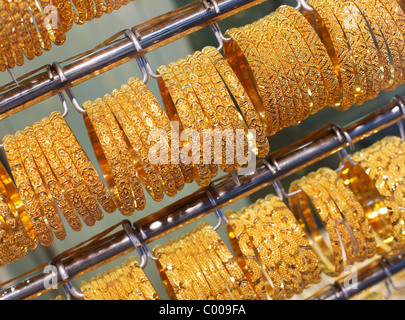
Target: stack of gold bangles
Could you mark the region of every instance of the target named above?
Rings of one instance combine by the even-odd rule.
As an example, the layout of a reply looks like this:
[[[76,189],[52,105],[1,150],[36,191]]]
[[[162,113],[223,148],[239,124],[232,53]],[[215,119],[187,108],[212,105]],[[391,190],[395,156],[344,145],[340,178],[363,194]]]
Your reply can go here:
[[[51,0],[0,0],[0,71],[5,71],[6,67],[10,69],[24,64],[24,56],[31,61],[36,56],[41,56],[44,50],[48,51],[51,50],[52,42],[58,45],[64,44],[66,40],[66,33],[72,28],[73,23],[82,24],[95,18],[99,18],[105,13],[110,13],[114,10],[118,10],[124,5],[128,4],[130,0]]]
[[[110,269],[106,272],[88,281],[82,281],[81,288],[85,300],[158,300],[160,299],[156,291],[141,267],[134,257],[129,257],[127,261],[116,267]]]
[[[404,63],[403,65],[405,27],[404,22],[405,14],[396,0],[309,0],[309,5],[313,7],[313,11],[299,11],[291,7],[283,5],[274,12],[251,24],[238,28],[229,29],[226,34],[232,40],[225,42],[224,49],[226,58],[240,79],[244,80],[248,93],[253,93],[256,86],[262,104],[256,103],[267,126],[267,134],[271,135],[288,126],[298,124],[312,114],[326,107],[334,107],[343,111],[354,105],[360,105],[367,100],[377,97],[381,90],[392,90],[404,82]],[[248,84],[251,77],[255,81],[254,86]]]
[[[1,189],[3,195],[2,200],[8,202],[10,211],[4,206],[1,212],[4,229],[13,237],[19,236],[22,244],[31,249],[36,247],[36,240],[46,247],[52,244],[54,236],[61,241],[67,236],[58,208],[73,230],[78,231],[82,228],[82,219],[86,225],[91,226],[103,218],[102,206],[105,212],[111,213],[116,210],[116,205],[96,170],[80,145],[62,116],[59,112],[53,112],[49,117],[12,135],[5,136],[3,142],[8,162],[15,184],[11,180],[5,169],[1,167],[1,176],[2,180]],[[22,231],[18,222],[18,215],[26,232]]]

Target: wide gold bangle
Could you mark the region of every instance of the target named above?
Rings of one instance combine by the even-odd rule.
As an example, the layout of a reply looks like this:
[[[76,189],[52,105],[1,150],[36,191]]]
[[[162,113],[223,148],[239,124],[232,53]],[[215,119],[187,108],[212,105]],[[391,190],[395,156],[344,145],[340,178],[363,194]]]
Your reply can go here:
[[[48,51],[51,49],[52,45],[48,32],[44,23],[44,17],[41,12],[39,8],[39,4],[34,0],[28,0],[27,3],[29,7],[33,17],[35,21],[35,25],[36,25],[39,31],[40,35],[40,41],[42,45],[44,50]]]
[[[115,117],[119,123],[130,145],[129,151],[134,153],[132,156],[134,162],[138,169],[139,176],[148,192],[155,201],[160,201],[164,198],[163,187],[158,173],[149,161],[147,151],[140,137],[136,127],[136,123],[133,123],[130,118],[131,110],[126,111],[121,104],[116,103],[109,106],[114,114]],[[120,92],[112,92],[118,102],[120,99],[120,95],[125,94],[125,90],[122,86]],[[127,104],[123,104],[125,108]]]
[[[159,300],[160,298],[158,294],[147,276],[144,271],[134,257],[129,257],[127,261],[126,260],[126,264],[130,271],[132,279],[137,282],[138,287],[139,287],[143,294],[146,300]]]
[[[302,178],[292,182],[290,186],[290,192],[301,190],[299,193],[289,198],[291,210],[295,217],[301,225],[305,225],[306,232],[312,242],[313,248],[317,254],[322,265],[322,270],[326,275],[337,276],[343,271],[345,264],[343,258],[343,246],[341,245],[334,221],[330,217],[328,208],[322,199],[318,191],[313,189],[312,185],[307,181],[307,177]],[[327,232],[330,241],[326,240],[321,231]],[[317,220],[321,221],[321,226],[316,222]]]
[[[143,107],[140,101],[139,102],[134,93],[127,89],[123,95],[117,91],[113,92],[130,121],[132,122],[137,131],[141,143],[147,151],[147,156],[150,162],[150,152],[151,145],[149,141],[149,133],[148,128],[142,119],[141,110]],[[155,171],[159,174],[163,189],[168,196],[172,197],[177,194],[177,187],[176,182],[171,174],[169,164],[164,162],[159,161],[157,164],[153,164]],[[163,150],[164,154],[159,155],[163,157],[168,156],[168,150]],[[184,185],[184,181],[177,181],[180,189]],[[145,155],[141,157],[145,160]]]
[[[29,149],[29,153],[36,166],[35,170],[35,174],[40,176],[41,183],[35,188],[38,188],[37,196],[42,205],[43,211],[50,226],[56,238],[62,241],[66,236],[66,232],[57,208],[54,203],[54,199],[52,195],[52,190],[60,194],[62,190],[56,190],[56,179],[49,167],[46,159],[34,135],[31,127],[27,126],[24,130],[22,135],[25,140],[25,146]]]
[[[51,231],[45,221],[42,213],[40,209],[40,206],[27,174],[19,149],[18,145],[13,136],[7,134],[3,139],[4,148],[6,152],[7,159],[18,191],[34,229],[40,243],[46,246],[50,246],[53,241],[53,237]]]
[[[187,168],[182,169],[182,167],[178,160],[173,159],[172,152],[174,151],[176,155],[179,147],[173,145],[171,139],[176,133],[172,132],[172,128],[169,120],[156,98],[145,84],[138,78],[130,78],[127,85],[121,86],[121,90],[126,91],[129,95],[129,90],[124,90],[131,88],[137,97],[142,103],[144,107],[142,113],[149,116],[149,119],[144,119],[145,124],[151,127],[151,132],[155,129],[161,129],[165,131],[169,140],[166,143],[168,150],[169,165],[171,172],[171,174],[175,181],[178,192],[184,188],[184,184],[192,182],[192,177],[184,175],[184,172]],[[191,172],[192,168],[189,169]]]
[[[44,23],[49,35],[51,41],[55,43],[56,45],[60,45],[64,44],[66,40],[66,36],[63,30],[63,26],[61,17],[61,13],[58,7],[59,2],[64,0],[58,0],[54,2],[47,0],[38,0],[42,7],[38,7],[43,17],[46,17],[47,13],[46,12],[48,9],[53,12],[53,14],[57,14],[57,19],[58,19],[56,23],[50,19],[44,19]],[[55,13],[54,8],[58,9]]]
[[[244,273],[247,279],[254,288],[258,300],[267,300],[267,291],[266,289],[269,285],[266,278],[264,268],[260,260],[256,259],[252,243],[239,216],[235,211],[227,210],[225,213],[230,224],[227,226],[228,236],[239,265]]]
[[[265,157],[269,152],[269,143],[266,134],[266,128],[247,93],[235,73],[225,59],[216,48],[210,47],[205,47],[202,51],[209,57],[220,74],[236,101],[236,102],[242,113],[243,117],[247,123],[248,129],[255,130],[256,139],[255,140],[255,148],[250,148],[260,157]]]
[[[112,194],[119,209],[124,215],[128,216],[133,214],[136,207],[130,183],[119,155],[119,151],[117,147],[114,143],[114,138],[109,128],[100,111],[99,105],[103,101],[99,99],[93,102],[87,101],[83,105],[87,113],[84,117],[87,130],[98,162],[107,184]]]
[[[288,237],[290,244],[295,242],[299,253],[296,250],[294,256],[297,261],[298,270],[301,272],[304,288],[308,287],[313,283],[319,283],[322,277],[321,272],[321,268],[318,257],[312,247],[312,244],[308,237],[300,226],[292,213],[281,199],[274,195],[271,194],[255,202],[262,209],[257,212],[259,217],[265,225],[275,223],[279,228],[283,234],[291,235],[292,239]]]
[[[136,209],[140,211],[144,209],[146,205],[146,201],[141,182],[136,168],[134,159],[131,153],[120,128],[111,110],[110,105],[112,106],[116,102],[114,98],[110,95],[105,95],[102,104],[100,101],[99,105],[100,111],[114,138],[114,142],[119,150],[119,154],[123,165],[126,170],[128,176],[132,187],[132,191],[135,202]]]

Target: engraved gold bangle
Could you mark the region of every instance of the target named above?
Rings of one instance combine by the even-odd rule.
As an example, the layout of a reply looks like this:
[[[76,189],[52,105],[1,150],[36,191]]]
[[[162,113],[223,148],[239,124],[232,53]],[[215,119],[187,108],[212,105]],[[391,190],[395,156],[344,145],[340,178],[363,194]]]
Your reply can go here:
[[[264,273],[264,267],[259,260],[255,258],[255,253],[248,235],[245,230],[244,225],[235,211],[227,210],[225,213],[230,224],[227,226],[228,236],[239,265],[244,273],[247,279],[254,288],[256,295],[259,300],[267,300],[267,293],[266,286],[269,286]]]
[[[223,56],[213,47],[205,47],[202,51],[209,57],[222,77],[225,83],[226,83],[242,113],[242,115],[247,123],[248,129],[255,130],[256,138],[256,145],[257,149],[256,154],[260,157],[266,156],[269,152],[269,143],[266,134],[266,128],[255,108],[252,102],[241,83],[232,69]]]
[[[41,36],[34,23],[34,19],[31,15],[29,6],[27,2],[25,1],[21,1],[17,4],[19,5],[23,20],[27,28],[32,40],[34,51],[36,56],[38,56],[42,55],[43,51],[43,50],[41,42]]]
[[[86,21],[87,16],[86,7],[84,1],[85,0],[72,0],[73,3],[76,8],[77,12],[75,23],[79,25],[84,24]]]
[[[35,170],[35,174],[40,176],[40,183],[34,188],[38,188],[37,196],[41,204],[48,223],[57,239],[62,240],[66,238],[66,232],[57,208],[54,202],[54,198],[52,197],[51,188],[54,192],[56,179],[53,175],[47,163],[47,161],[34,135],[31,127],[27,126],[23,131],[23,135],[25,140],[25,144],[29,151],[29,153],[36,166]]]
[[[48,32],[51,41],[55,43],[56,45],[60,45],[64,44],[66,40],[66,36],[63,30],[63,25],[61,22],[61,14],[58,8],[59,1],[64,1],[62,0],[58,0],[54,2],[52,2],[49,0],[39,0],[40,4],[41,4],[42,8],[39,8],[41,12],[42,16],[46,17],[46,13],[47,9],[53,10],[52,6],[56,7],[57,11],[56,13],[58,18],[58,20],[56,23],[56,27],[54,23],[50,23],[51,20],[47,19],[44,19],[45,26]]]
[[[52,139],[46,136],[45,131],[40,123],[35,122],[32,127],[35,137],[47,161],[42,164],[44,168],[49,167],[49,174],[53,174],[56,180],[50,188],[52,195],[59,207],[66,220],[73,230],[77,231],[81,230],[82,226],[79,218],[75,211],[73,204],[74,194],[75,192],[72,184],[67,177],[59,160],[52,146]]]
[[[19,148],[13,136],[8,135],[3,138],[3,142],[7,158],[16,186],[21,198],[39,241],[39,242],[45,246],[51,245],[53,241],[53,237],[51,231],[47,225],[41,212],[39,203],[36,197],[27,174],[22,158],[21,159]]]
[[[128,175],[132,189],[133,195],[135,202],[136,209],[140,211],[144,209],[146,205],[146,201],[141,182],[136,169],[134,160],[119,126],[112,112],[109,107],[111,105],[116,101],[111,95],[105,95],[103,99],[103,103],[99,103],[100,111],[114,138],[114,142],[119,150],[119,154],[123,165]]]
[[[126,263],[131,273],[132,278],[136,281],[138,286],[142,292],[146,300],[159,300],[160,298],[158,294],[147,276],[144,271],[134,257],[129,257]]]
[[[86,126],[96,157],[104,176],[106,182],[112,194],[119,209],[124,215],[128,216],[133,214],[136,206],[130,183],[119,155],[119,151],[117,147],[114,143],[114,138],[100,110],[99,105],[103,103],[101,99],[97,99],[93,102],[87,100],[83,105],[87,113],[84,117]]]
[[[122,94],[117,91],[115,96],[123,109],[123,111],[127,114],[128,118],[133,124],[136,130],[140,140],[139,142],[144,148],[138,148],[140,151],[140,156],[144,159],[144,163],[151,163],[154,168],[156,173],[160,176],[161,184],[165,193],[171,197],[175,196],[177,193],[176,183],[171,174],[168,164],[160,161],[156,164],[152,164],[150,157],[150,146],[148,130],[147,126],[143,123],[142,119],[138,115],[138,108],[142,108],[142,106],[135,96],[133,92],[129,91],[124,91],[123,90],[124,94]],[[167,156],[167,150],[165,150],[166,154]],[[147,155],[145,150],[143,149],[147,150]]]
[[[292,290],[291,285],[285,284],[284,281],[289,277],[282,273],[286,269],[281,259],[281,253],[275,241],[266,241],[260,229],[257,225],[257,221],[258,221],[250,211],[250,209],[245,207],[240,210],[240,217],[242,222],[245,226],[245,229],[252,241],[253,246],[262,265],[265,266],[265,273],[268,278],[271,285],[266,288],[270,297],[275,300],[283,300],[287,298],[287,291],[290,291],[292,296]],[[281,265],[281,271],[279,268]]]
[[[41,43],[43,45],[43,49],[47,51],[51,50],[52,45],[52,41],[51,43],[50,37],[44,23],[44,17],[38,6],[36,1],[34,0],[28,0],[27,2],[33,17],[36,23],[35,24],[39,30]]]
[[[129,114],[124,110],[120,104],[115,104],[110,106],[126,137],[130,145],[130,153],[132,149],[134,153],[133,157],[137,167],[138,167],[139,176],[148,192],[155,201],[161,201],[164,196],[162,183],[158,174],[150,163],[147,154],[146,149],[143,144],[136,128],[130,119]],[[118,93],[115,95],[118,100]],[[124,90],[121,90],[122,93]]]
[[[174,159],[179,151],[179,146],[174,145],[171,138],[175,139],[177,133],[172,130],[171,124],[166,114],[155,97],[146,85],[138,78],[132,78],[128,80],[128,85],[121,86],[121,90],[129,94],[127,89],[131,88],[135,94],[142,103],[144,107],[143,112],[151,117],[151,128],[157,128],[165,131],[169,140],[166,144],[169,152],[168,155],[171,173],[175,181],[177,190],[179,191],[183,189],[185,183],[189,183],[193,181],[192,174],[185,174],[188,170],[192,173],[192,168],[187,168],[183,165],[179,163],[179,159]],[[175,154],[172,156],[173,150]],[[147,126],[149,121],[146,121]]]
[[[112,198],[92,163],[86,154],[67,123],[59,112],[52,112],[49,118],[54,128],[57,137],[65,146],[75,164],[76,168],[87,187],[94,197],[97,200],[107,213],[112,213],[117,209]],[[98,221],[103,218],[103,214],[96,202],[91,212],[94,219]]]
[[[7,219],[10,219],[10,223],[4,222],[12,229],[14,236],[18,238],[22,245],[26,246],[28,249],[33,250],[37,247],[37,239],[35,231],[14,183],[6,170],[2,164],[0,164],[0,192],[2,196],[6,202],[10,210],[12,215]]]
[[[340,274],[344,268],[343,251],[333,220],[329,217],[329,210],[321,198],[320,194],[307,182],[307,178],[304,177],[291,183],[290,188],[290,193],[298,190],[302,191],[289,199],[290,203],[290,207],[295,217],[301,225],[305,225],[307,234],[308,234],[313,244],[313,248],[317,254],[322,265],[322,270],[325,274],[335,276]],[[314,215],[315,213],[317,217],[322,223],[322,227],[329,237],[331,242],[325,240],[317,224]],[[315,209],[313,213],[312,207]]]
[[[10,69],[15,67],[15,61],[13,55],[13,53],[10,41],[8,37],[5,29],[3,25],[0,25],[0,40],[2,44],[1,53],[0,63],[0,67],[2,72],[6,70],[6,67],[10,68]]]

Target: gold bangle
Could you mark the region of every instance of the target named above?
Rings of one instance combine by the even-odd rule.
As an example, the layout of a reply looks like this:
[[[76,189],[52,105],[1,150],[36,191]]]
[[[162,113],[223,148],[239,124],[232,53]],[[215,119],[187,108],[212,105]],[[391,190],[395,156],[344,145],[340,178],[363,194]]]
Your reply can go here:
[[[161,201],[164,196],[162,183],[158,174],[150,163],[148,157],[146,150],[137,131],[135,126],[130,119],[129,114],[124,110],[120,104],[115,104],[110,106],[115,116],[128,140],[131,147],[130,153],[132,149],[134,153],[133,157],[137,167],[139,168],[139,175],[145,187],[151,196],[156,201]],[[116,93],[116,98],[118,98],[118,93]],[[139,161],[139,164],[136,162]]]
[[[26,147],[36,166],[35,174],[39,174],[41,182],[41,187],[35,187],[39,189],[37,195],[41,203],[42,203],[43,211],[50,226],[56,238],[62,241],[66,236],[66,232],[57,208],[54,202],[52,191],[55,191],[61,195],[62,190],[56,191],[56,179],[50,169],[46,159],[35,137],[34,138],[32,127],[26,126],[23,132],[23,136],[25,140]]]
[[[80,287],[80,289],[83,294],[84,300],[97,300],[96,288],[93,287],[93,282],[82,281]]]
[[[110,190],[121,213],[128,216],[133,214],[136,206],[134,200],[131,185],[119,155],[119,151],[116,145],[112,143],[114,140],[112,133],[103,117],[99,106],[103,103],[101,99],[97,99],[93,102],[87,100],[83,105],[87,113],[84,117],[87,129],[96,157],[104,176],[106,182]]]
[[[365,241],[365,248],[366,254],[363,260],[366,258],[371,258],[376,252],[376,242],[371,227],[363,209],[353,193],[350,189],[346,187],[342,179],[338,178],[336,172],[328,168],[324,168],[317,170],[336,188],[337,194],[343,196],[344,200],[348,206],[344,209],[340,209],[349,225],[354,232],[354,237],[357,241],[359,246],[362,247],[361,242],[362,238],[358,238],[358,233],[361,233]],[[335,195],[332,190],[332,187],[327,189],[331,195]],[[364,254],[360,253],[361,257]]]
[[[92,213],[97,205],[97,204],[93,196],[88,189],[79,173],[69,152],[63,143],[58,139],[56,131],[51,122],[48,118],[44,118],[41,122],[48,137],[52,139],[52,146],[59,159],[66,174],[72,182],[74,188],[77,192],[73,201],[74,206],[80,216],[86,225],[92,226],[96,223]]]
[[[230,224],[227,224],[228,237],[238,262],[246,277],[255,290],[256,295],[259,300],[267,300],[267,286],[269,286],[263,270],[265,268],[258,259],[256,259],[254,250],[252,244],[241,220],[237,213],[231,210],[227,210],[225,214]]]
[[[31,15],[29,6],[27,2],[25,1],[21,1],[18,3],[22,17],[22,18],[29,33],[30,38],[31,36],[34,52],[36,56],[38,56],[42,55],[43,51],[42,45],[41,42],[41,37],[34,23],[33,17]]]
[[[275,241],[268,241],[263,237],[263,233],[257,223],[259,220],[255,219],[250,209],[245,207],[240,210],[240,217],[245,226],[246,231],[252,240],[253,245],[257,254],[258,258],[265,267],[266,276],[271,280],[271,284],[267,289],[271,298],[275,300],[283,300],[292,295],[291,283],[285,283],[285,280],[289,280],[287,275],[284,272],[286,271],[282,259],[280,251]]]
[[[84,24],[86,21],[87,16],[85,2],[84,4],[84,0],[72,0],[73,3],[76,8],[77,12],[74,22],[79,25]]]
[[[37,247],[37,240],[35,231],[28,215],[23,204],[17,189],[13,181],[6,170],[2,164],[0,164],[0,190],[14,217],[15,218],[11,217],[11,223],[14,234],[18,237],[22,244],[28,248],[28,249],[33,250]]]
[[[132,191],[135,202],[136,209],[140,211],[144,209],[146,205],[146,201],[141,182],[138,175],[136,168],[134,159],[131,154],[127,144],[119,126],[111,110],[110,106],[117,102],[115,100],[111,95],[105,95],[102,102],[99,103],[99,112],[103,115],[104,119],[110,130],[114,138],[114,142],[119,150],[119,154],[123,165],[126,170],[129,177],[129,180],[132,187]]]
[[[93,165],[86,154],[67,123],[59,112],[52,112],[49,118],[55,130],[56,136],[65,146],[75,164],[78,172],[88,189],[94,197],[101,205],[107,213],[112,213],[117,209],[112,198]],[[103,214],[97,203],[94,203],[94,207],[92,209],[88,208],[95,220],[99,221],[103,219]]]
[[[375,165],[366,160],[366,155],[363,151],[352,154],[352,159],[361,165],[370,177],[384,201],[384,208],[389,209],[385,212],[391,224],[391,228],[388,226],[383,227],[383,229],[379,229],[383,239],[386,239],[383,244],[387,245],[391,245],[391,249],[395,251],[402,246],[403,239],[402,232],[402,225],[403,221],[401,212],[391,193],[386,181],[385,174],[381,167],[375,167]],[[384,213],[383,209],[382,213]]]
[[[294,215],[301,225],[305,225],[307,233],[313,243],[313,248],[320,260],[322,267],[324,273],[331,276],[336,276],[340,274],[344,268],[343,251],[333,220],[329,217],[329,210],[318,194],[307,181],[306,176],[300,179],[292,182],[290,186],[290,193],[300,189],[302,191],[290,198],[290,208]],[[325,241],[324,238],[315,221],[314,214],[316,214],[318,219],[322,222],[322,226],[327,233],[330,239],[330,243]],[[310,202],[314,205],[311,206],[316,209],[316,212],[312,213]]]
[[[112,12],[113,10],[114,12],[114,0],[104,0],[106,4],[106,6],[105,13],[108,14]]]
[[[93,0],[84,0],[84,2],[86,10],[86,20],[89,21],[93,20],[95,16],[95,9],[94,5]]]
[[[26,57],[31,61],[35,56],[35,54],[33,45],[32,40],[24,24],[24,21],[18,3],[15,1],[6,1],[6,5],[8,8],[9,13],[14,23],[16,30],[19,34],[19,45],[23,52]]]
[[[40,243],[46,246],[50,246],[53,241],[53,236],[44,219],[44,217],[40,209],[40,206],[30,182],[22,159],[20,153],[18,145],[13,136],[7,134],[3,139],[4,148],[6,152],[7,159],[18,191],[37,236]]]
[[[273,195],[269,195],[262,199],[256,200],[256,204],[261,209],[256,211],[259,218],[263,222],[265,226],[272,225],[276,225],[290,245],[294,248],[291,255],[296,261],[295,265],[301,274],[303,287],[308,288],[311,284],[320,282],[321,278],[321,270],[319,262],[308,238],[299,226],[294,216],[284,203],[277,197]]]
[[[122,4],[122,1],[124,0],[115,0],[114,10],[119,10],[121,8]]]
[[[129,257],[126,263],[131,273],[132,278],[136,281],[138,286],[144,295],[145,299],[148,300],[158,300],[160,299],[158,294],[147,276],[144,271],[139,265],[139,264],[134,257]]]
[[[148,137],[148,130],[140,117],[138,117],[138,108],[142,108],[142,106],[136,98],[133,93],[134,92],[126,91],[124,95],[117,91],[113,93],[120,104],[124,111],[127,115],[130,122],[132,122],[136,130],[140,140],[139,144],[143,145],[141,156],[144,159],[148,158],[148,163],[150,162],[149,155],[150,157],[150,145]],[[171,174],[168,167],[167,163],[160,163],[153,164],[155,171],[160,177],[162,187],[166,194],[171,197],[175,196],[177,193],[176,183]],[[143,151],[143,149],[148,150],[146,156],[146,151]],[[147,160],[144,160],[144,164],[147,161]]]
[[[61,20],[62,28],[64,33],[68,32],[72,27],[73,25],[73,8],[72,4],[70,0],[58,0],[59,2],[57,6],[58,8],[59,16]]]
[[[34,19],[35,20],[35,24],[37,27],[39,31],[40,37],[40,41],[42,45],[44,50],[48,51],[51,49],[52,45],[49,35],[44,23],[44,19],[42,13],[40,12],[39,5],[35,0],[28,0],[27,3]]]
[[[282,97],[279,90],[274,91],[269,89],[272,87],[270,76],[275,74],[273,69],[267,70],[267,66],[264,66],[262,61],[258,59],[257,50],[248,38],[244,34],[241,29],[231,28],[224,34],[232,39],[226,42],[224,46],[225,56],[228,62],[237,73],[239,77],[245,83],[249,83],[245,87],[248,91],[251,98],[254,102],[257,109],[267,124],[266,134],[269,136],[274,135],[281,127],[279,123],[280,119],[278,105],[274,101],[282,101]],[[266,70],[267,72],[262,75],[258,74],[259,70]],[[252,79],[253,84],[251,86],[248,79]],[[258,93],[257,97],[254,93],[257,87]]]
[[[100,18],[106,11],[106,5],[103,0],[95,0],[95,5],[96,9],[95,18]]]
[[[0,62],[0,70],[1,72],[5,71],[7,67],[11,69],[15,67],[15,61],[13,55],[13,53],[10,41],[7,35],[5,28],[1,24],[0,27],[0,40],[2,44]]]
[[[171,139],[176,137],[177,133],[172,130],[171,124],[166,114],[155,97],[146,85],[138,78],[132,78],[128,80],[128,85],[121,86],[121,90],[132,96],[128,92],[130,87],[141,102],[142,101],[147,114],[152,118],[154,124],[153,128],[158,128],[164,130],[170,140],[166,144],[169,151],[168,155],[169,159],[169,165],[171,169],[171,173],[176,183],[176,187],[178,191],[183,189],[185,183],[190,183],[193,181],[192,172],[192,167],[188,168],[185,165],[179,164],[179,159],[172,159],[178,154],[179,146],[174,146]],[[176,155],[171,155],[173,150]],[[187,174],[187,170],[191,172]]]
[[[222,79],[218,78],[218,72],[208,58],[201,52],[197,51],[186,59],[190,62],[191,70],[199,75],[203,75],[202,79],[198,78],[196,81],[203,80],[203,87],[197,91],[199,96],[202,94],[207,94],[211,107],[205,103],[202,104],[205,112],[209,119],[212,130],[219,130],[223,133],[226,129],[231,128],[232,125],[224,107],[219,93],[216,86],[220,84],[215,81],[222,81]],[[214,147],[213,158],[214,164],[220,164],[220,166],[224,172],[231,172],[235,167],[231,164],[227,164],[226,157],[226,143],[225,139],[221,139],[221,148],[218,147],[219,150],[215,151],[215,137],[214,140]]]
[[[126,296],[125,300],[145,300],[145,297],[143,293],[135,281],[131,278],[130,271],[130,270],[126,263],[123,263],[118,269],[117,267],[117,272],[120,280],[123,284],[123,285],[126,289]]]
[[[256,139],[255,143],[257,150],[255,153],[260,157],[266,156],[269,152],[269,143],[266,134],[266,128],[247,93],[246,92],[242,84],[235,73],[222,55],[214,47],[205,47],[202,51],[209,57],[227,85],[242,112],[243,117],[247,123],[248,129],[255,130],[256,135]]]
[[[324,86],[327,94],[327,100],[326,105],[331,107],[337,104],[340,100],[340,94],[341,90],[338,78],[335,72],[332,61],[324,45],[316,33],[314,29],[301,13],[301,12],[290,6],[286,5],[283,5],[277,8],[277,12],[280,13],[290,20],[293,26],[301,35],[312,54],[316,62],[316,65],[322,77]]]
[[[50,38],[52,42],[59,46],[60,45],[64,44],[66,40],[66,36],[63,30],[63,24],[58,22],[62,21],[61,20],[60,16],[61,16],[58,6],[59,2],[58,3],[50,1],[51,0],[39,0],[40,4],[41,4],[42,8],[38,8],[41,10],[41,13],[44,17],[45,15],[44,9],[45,11],[48,8],[52,10],[52,6],[56,7],[57,10],[58,20],[55,27],[54,28],[54,23],[50,24],[51,19],[43,19],[48,23],[45,23],[45,26],[48,32]],[[64,1],[62,0],[56,0],[59,1]]]
[[[349,51],[345,38],[345,35],[338,22],[331,8],[321,2],[311,1],[308,3],[316,10],[316,14],[320,17],[321,22],[318,24],[325,24],[324,32],[321,33],[321,39],[324,43],[326,48],[328,48],[328,52],[335,64],[335,70],[337,70],[342,84],[342,97],[340,104],[337,108],[339,110],[347,110],[353,105],[358,93],[361,89],[356,78],[354,59]]]
[[[99,296],[98,300],[112,300],[113,298],[113,297],[108,289],[107,284],[105,283],[103,275],[99,275],[95,277],[94,280],[98,288],[98,294]]]
[[[19,66],[23,65],[24,61],[24,58],[23,53],[19,45],[18,34],[18,32],[14,26],[11,17],[8,13],[7,6],[5,1],[0,1],[0,17],[3,21],[3,25],[8,36],[9,41],[15,61],[18,67]]]
[[[114,92],[117,99],[124,111],[127,115],[129,120],[132,122],[138,133],[141,142],[146,150],[148,150],[148,156],[149,161],[151,145],[149,141],[149,131],[142,118],[142,114],[140,110],[142,110],[143,106],[132,91],[128,89],[121,94],[117,91]],[[155,171],[159,174],[163,189],[168,196],[172,197],[177,194],[177,185],[181,189],[184,185],[184,181],[182,180],[176,182],[171,173],[169,164],[160,162],[156,164],[153,164]],[[168,150],[164,150],[165,155],[159,155],[168,158]]]
[[[193,54],[197,59],[201,59],[206,72],[211,79],[210,83],[214,85],[215,95],[220,100],[215,100],[218,104],[214,106],[218,121],[222,124],[222,133],[225,133],[230,130],[232,131],[234,144],[231,155],[233,155],[233,163],[228,164],[228,159],[229,147],[225,141],[226,137],[223,137],[222,142],[222,168],[224,172],[229,172],[232,170],[236,170],[245,164],[249,150],[249,140],[246,131],[247,127],[242,116],[237,109],[235,105],[224,81],[213,63],[205,53],[197,51]],[[244,133],[242,138],[238,133],[238,130]],[[213,91],[211,87],[209,91]]]
[[[233,278],[236,282],[237,288],[239,288],[241,298],[247,300],[255,300],[256,296],[255,292],[253,288],[242,271],[240,267],[235,259],[223,241],[211,226],[203,226],[202,230],[204,238],[209,240],[216,253],[221,260],[228,272],[232,280]]]
[[[40,123],[34,123],[34,132],[39,143],[44,152],[50,166],[58,179],[60,184],[64,188],[67,199],[79,215],[79,216],[74,212],[70,215],[66,217],[67,221],[74,231],[79,231],[83,228],[79,217],[87,217],[87,210],[84,205],[82,197],[74,184],[80,183],[75,176],[74,168],[68,166],[72,164],[69,156],[64,147],[57,139],[52,125],[48,118],[43,118]],[[73,173],[74,177],[71,176]]]

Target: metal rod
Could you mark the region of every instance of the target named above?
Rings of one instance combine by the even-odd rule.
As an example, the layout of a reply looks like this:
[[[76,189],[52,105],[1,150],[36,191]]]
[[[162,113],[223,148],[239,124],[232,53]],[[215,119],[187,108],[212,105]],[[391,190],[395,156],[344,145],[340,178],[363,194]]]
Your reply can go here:
[[[79,84],[128,61],[138,55],[130,39],[124,37],[89,53],[63,66],[62,71],[66,78],[63,82],[56,73],[52,82],[50,79],[48,73],[45,71],[22,82],[19,87],[11,89],[0,96],[0,120],[50,97],[61,91]],[[266,0],[216,0],[219,12],[213,9],[209,11],[200,3],[181,10],[174,11],[151,20],[132,29],[134,33],[138,35],[140,44],[143,49],[140,53],[144,54],[192,33],[204,27],[265,1]]]
[[[402,253],[390,258],[382,258],[377,261],[375,261],[357,271],[357,280],[349,283],[345,283],[345,279],[343,278],[328,286],[322,289],[317,293],[309,297],[308,300],[345,300],[351,298],[357,294],[377,284],[389,279],[396,274],[405,269],[405,257],[403,251]]]
[[[335,125],[330,125],[322,128],[288,147],[269,155],[267,161],[276,160],[278,167],[276,171],[268,169],[262,161],[258,163],[256,171],[250,175],[240,177],[239,184],[235,183],[230,175],[215,183],[215,191],[213,195],[216,201],[210,201],[205,190],[201,190],[153,214],[134,223],[134,233],[141,243],[145,245],[198,219],[225,206],[231,202],[251,194],[258,190],[270,185],[286,176],[296,172],[302,168],[318,161],[348,146],[346,140],[338,139],[333,129]],[[121,231],[111,240],[97,244],[90,249],[78,255],[63,261],[66,271],[72,279],[88,272],[135,248],[125,232]],[[383,129],[403,119],[404,116],[399,105],[399,97],[386,106],[344,128],[354,143]],[[0,299],[25,299],[32,298],[48,290],[43,287],[47,275],[41,274],[18,283],[12,287],[0,292]],[[63,279],[58,277],[58,283],[63,284]]]

